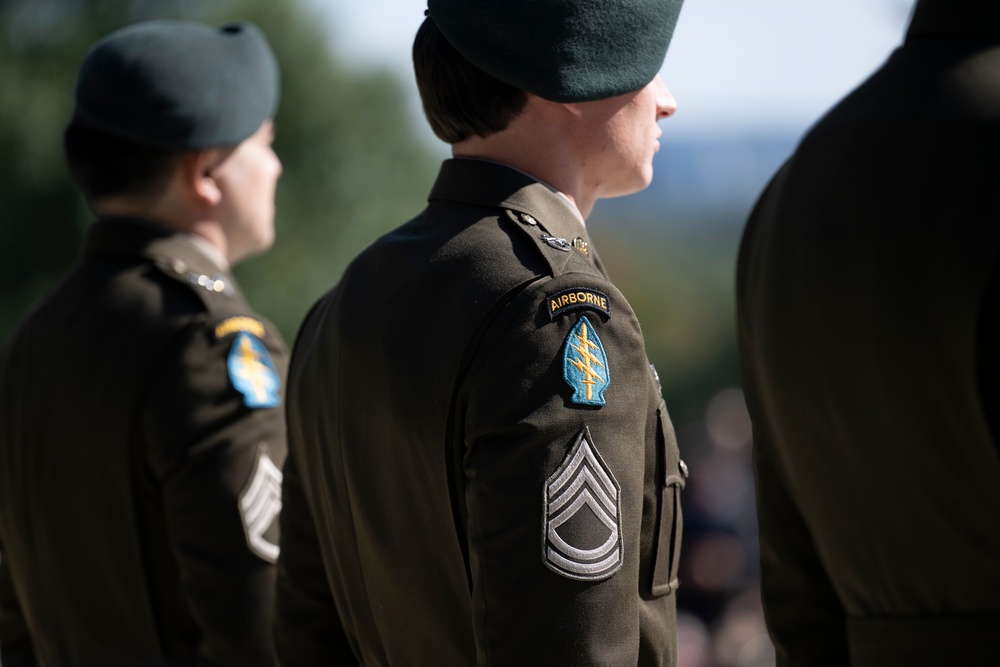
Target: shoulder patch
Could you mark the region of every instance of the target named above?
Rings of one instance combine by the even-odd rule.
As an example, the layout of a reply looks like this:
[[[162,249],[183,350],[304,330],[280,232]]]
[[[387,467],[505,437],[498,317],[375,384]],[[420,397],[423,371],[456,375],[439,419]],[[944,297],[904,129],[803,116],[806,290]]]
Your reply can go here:
[[[565,342],[563,357],[563,378],[574,391],[571,401],[578,404],[600,406],[605,405],[604,393],[610,383],[610,375],[606,354],[596,331],[587,317],[583,315],[572,330]]]
[[[217,324],[215,328],[215,336],[217,340],[225,337],[229,335],[243,331],[249,332],[258,338],[264,338],[266,334],[266,330],[263,322],[248,316],[235,316],[226,318]]]
[[[239,498],[239,508],[248,545],[253,552],[264,560],[273,563],[277,561],[279,553],[277,518],[282,507],[281,494],[282,472],[264,452],[260,450],[253,471]]]
[[[589,309],[601,313],[610,318],[610,298],[602,292],[588,288],[581,287],[565,289],[546,297],[546,305],[550,320],[554,320],[557,316],[573,311],[583,309]]]
[[[589,430],[585,427],[559,467],[546,481],[544,496],[544,525],[543,558],[545,565],[558,574],[572,579],[593,581],[606,579],[619,570],[623,561],[623,543],[621,525],[620,487],[593,444]]]
[[[230,379],[233,385],[244,397],[244,403],[250,408],[269,407],[276,407],[280,405],[280,398],[278,392],[280,388],[280,380],[268,351],[259,338],[245,331],[240,331],[233,342],[228,358],[228,368]]]

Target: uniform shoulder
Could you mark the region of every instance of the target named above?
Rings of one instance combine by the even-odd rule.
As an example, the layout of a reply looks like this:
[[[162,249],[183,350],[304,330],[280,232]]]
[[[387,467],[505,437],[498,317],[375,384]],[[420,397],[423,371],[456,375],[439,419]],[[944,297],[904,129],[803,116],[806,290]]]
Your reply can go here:
[[[249,313],[249,308],[235,280],[228,272],[221,269],[196,247],[178,234],[158,241],[149,245],[144,253],[159,273],[168,278],[174,283],[181,285],[184,291],[194,294],[207,313],[221,315]]]
[[[590,251],[589,241],[585,238],[582,224],[575,222],[567,225],[566,216],[543,216],[512,208],[504,208],[504,216],[517,231],[524,245],[533,249],[548,267],[548,272],[551,277],[557,277],[565,274],[574,273],[589,275],[599,280],[605,279]]]
[[[285,344],[274,325],[251,309],[234,278],[227,272],[221,270],[197,249],[181,239],[169,238],[149,246],[145,253],[158,273],[166,279],[165,283],[186,294],[185,302],[189,304],[196,300],[199,312],[187,312],[187,316],[197,321],[199,327],[208,328],[215,340],[222,340],[243,332],[264,340],[272,340],[277,350],[284,350]]]

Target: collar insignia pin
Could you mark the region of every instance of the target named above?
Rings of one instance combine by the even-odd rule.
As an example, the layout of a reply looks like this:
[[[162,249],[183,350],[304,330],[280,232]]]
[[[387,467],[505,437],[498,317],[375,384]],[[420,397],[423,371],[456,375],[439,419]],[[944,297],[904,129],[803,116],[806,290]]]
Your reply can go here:
[[[547,245],[561,251],[568,252],[572,250],[573,246],[570,242],[563,238],[557,237],[548,234],[544,234],[540,237]]]

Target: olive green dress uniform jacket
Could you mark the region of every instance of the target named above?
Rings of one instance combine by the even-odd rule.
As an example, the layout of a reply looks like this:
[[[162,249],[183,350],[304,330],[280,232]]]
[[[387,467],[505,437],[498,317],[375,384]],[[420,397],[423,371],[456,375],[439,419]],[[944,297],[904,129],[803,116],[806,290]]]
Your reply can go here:
[[[284,378],[287,354],[277,331],[250,311],[231,276],[214,265],[188,238],[136,220],[105,219],[90,226],[81,258],[72,270],[20,325],[0,354],[0,649],[3,665],[145,665],[162,664],[274,665],[270,638],[281,470],[286,451],[282,407],[253,407],[231,379],[242,374],[259,385],[244,390],[276,390],[259,382]],[[249,368],[270,356],[273,369]]]
[[[288,394],[289,456],[285,471],[276,645],[282,665],[519,665],[675,665],[675,594],[680,525],[679,494],[684,482],[674,434],[632,309],[590,255],[572,246],[587,241],[584,226],[566,200],[529,176],[490,161],[446,160],[422,214],[369,246],[349,267],[339,285],[318,302],[304,324],[293,350]],[[573,346],[592,350],[592,401],[603,391],[604,405],[573,402],[574,391],[587,392],[581,379],[574,389],[563,377],[587,361]]]
[[[738,311],[748,404],[754,424],[764,607],[781,665],[1000,665],[1000,3],[983,0],[920,0],[903,46],[870,78],[812,129],[761,197],[745,232],[738,271]]]

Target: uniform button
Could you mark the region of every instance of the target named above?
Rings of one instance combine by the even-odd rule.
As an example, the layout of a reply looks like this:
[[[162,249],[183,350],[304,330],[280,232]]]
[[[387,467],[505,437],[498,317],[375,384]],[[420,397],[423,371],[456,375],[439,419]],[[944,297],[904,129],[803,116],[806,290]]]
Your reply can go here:
[[[520,213],[520,219],[522,223],[529,225],[534,226],[538,224],[537,220],[534,217],[527,213]]]
[[[186,263],[179,259],[174,259],[172,262],[171,267],[173,271],[179,274],[185,273],[187,269]]]
[[[679,461],[679,468],[682,475],[685,479],[689,477],[689,470],[687,465],[681,458]]]

